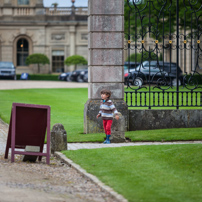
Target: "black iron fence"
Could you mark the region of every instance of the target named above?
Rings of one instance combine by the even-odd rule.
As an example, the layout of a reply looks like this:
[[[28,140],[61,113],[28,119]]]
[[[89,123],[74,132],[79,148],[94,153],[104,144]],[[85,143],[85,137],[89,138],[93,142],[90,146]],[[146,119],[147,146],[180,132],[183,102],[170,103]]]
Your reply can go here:
[[[133,91],[125,92],[125,100],[128,106],[131,107],[145,107],[149,109],[157,107],[201,107],[202,105],[202,92],[198,91],[178,91],[180,92],[175,91],[171,91],[153,92],[144,91],[138,92],[140,91],[137,90]],[[177,103],[176,97],[179,97],[178,104]]]
[[[146,107],[150,109],[152,107],[181,107],[198,107],[202,106],[202,78],[201,74],[202,70],[202,5],[201,1],[193,0],[125,0],[125,53],[127,53],[127,62],[125,66],[125,83],[127,86],[125,93],[125,100],[129,107]]]

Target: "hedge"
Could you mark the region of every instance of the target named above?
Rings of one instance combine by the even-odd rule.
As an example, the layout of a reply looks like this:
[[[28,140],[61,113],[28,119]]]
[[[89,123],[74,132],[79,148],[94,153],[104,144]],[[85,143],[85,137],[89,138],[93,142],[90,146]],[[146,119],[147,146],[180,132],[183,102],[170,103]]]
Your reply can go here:
[[[195,76],[194,74],[194,79],[192,79],[192,80],[195,85],[197,80],[199,86],[200,85],[202,84],[202,75],[196,74]],[[187,75],[187,78],[186,76],[187,82],[189,80],[190,76],[191,75]],[[184,75],[183,74],[183,76],[184,76]],[[194,81],[195,81],[195,82],[194,83]]]
[[[60,80],[58,78],[59,75],[45,74],[30,74],[30,79],[28,80],[41,80],[52,81],[56,81]],[[202,76],[197,74],[194,77],[194,81],[195,79],[198,83],[198,85],[202,85]],[[18,74],[17,75],[17,80],[20,80],[20,76],[22,75]],[[187,75],[186,79],[188,80],[190,76],[191,75]],[[184,78],[184,75],[183,76]]]
[[[29,77],[30,77],[29,80],[37,80],[52,81],[58,81],[58,77],[59,75],[44,74],[30,74]],[[20,79],[21,74],[17,74],[17,80],[21,80]]]

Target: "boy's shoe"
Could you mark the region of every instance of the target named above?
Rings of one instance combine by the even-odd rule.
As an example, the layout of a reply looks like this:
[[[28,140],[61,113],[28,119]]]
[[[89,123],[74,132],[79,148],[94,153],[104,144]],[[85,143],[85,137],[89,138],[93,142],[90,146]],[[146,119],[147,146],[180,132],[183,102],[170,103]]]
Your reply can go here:
[[[102,143],[105,144],[107,143],[107,134],[106,136],[106,140]]]
[[[110,140],[107,140],[106,144],[110,144]]]
[[[112,135],[107,135],[106,144],[110,144],[110,136]]]

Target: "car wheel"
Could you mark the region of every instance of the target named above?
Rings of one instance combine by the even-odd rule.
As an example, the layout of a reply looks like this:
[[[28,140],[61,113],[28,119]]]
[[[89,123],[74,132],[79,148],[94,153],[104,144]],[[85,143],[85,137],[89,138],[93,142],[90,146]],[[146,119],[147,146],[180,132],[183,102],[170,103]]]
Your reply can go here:
[[[172,81],[172,85],[175,86],[177,86],[177,79],[175,77]],[[179,78],[178,83],[178,85],[181,86],[181,80]]]
[[[140,86],[140,88],[143,84],[143,79],[139,77],[138,77],[134,80],[133,85],[138,86]]]
[[[77,82],[84,82],[82,78],[79,76],[77,78]]]
[[[72,81],[71,76],[67,76],[66,79],[66,81],[71,82]]]

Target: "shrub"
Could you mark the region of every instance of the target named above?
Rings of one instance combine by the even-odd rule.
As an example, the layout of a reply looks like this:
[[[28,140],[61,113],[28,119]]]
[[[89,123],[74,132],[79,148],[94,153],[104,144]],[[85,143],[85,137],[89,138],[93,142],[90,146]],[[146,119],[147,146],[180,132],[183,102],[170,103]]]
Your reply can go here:
[[[38,74],[40,71],[40,64],[44,65],[46,64],[50,64],[49,58],[45,55],[44,54],[36,53],[35,54],[29,55],[26,59],[26,61],[25,61],[27,65],[33,64],[37,64],[38,66]]]

